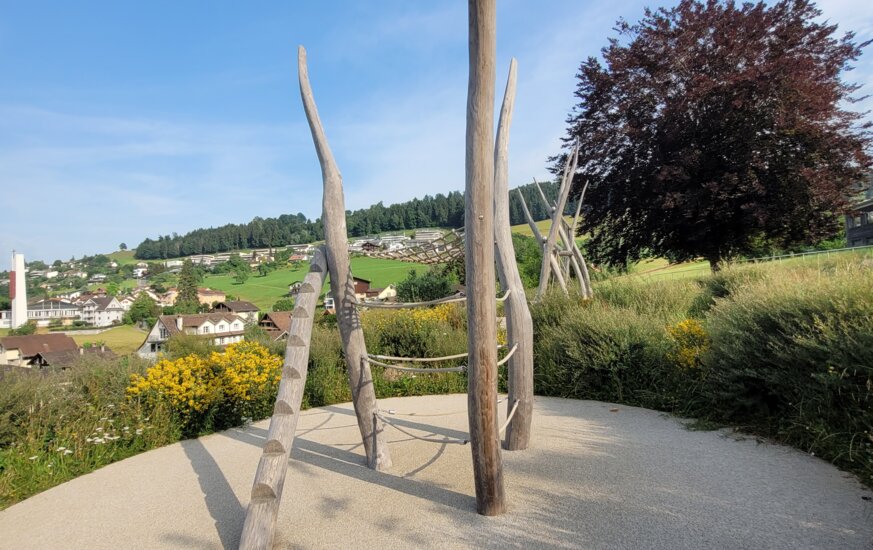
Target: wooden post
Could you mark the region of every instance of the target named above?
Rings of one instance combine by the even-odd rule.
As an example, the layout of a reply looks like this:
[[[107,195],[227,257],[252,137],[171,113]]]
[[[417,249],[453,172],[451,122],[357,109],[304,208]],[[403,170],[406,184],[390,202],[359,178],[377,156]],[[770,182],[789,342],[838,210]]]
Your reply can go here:
[[[376,414],[378,409],[370,368],[366,360],[367,352],[356,304],[353,282],[350,271],[342,178],[331,151],[320,120],[308,77],[305,49],[300,45],[298,52],[298,67],[301,96],[322,170],[324,188],[322,221],[324,225],[327,262],[330,275],[331,291],[335,301],[337,320],[345,356],[354,407],[369,467],[378,470],[388,469],[391,465],[390,453],[384,440],[384,430],[381,422]]]
[[[540,301],[548,288],[550,271],[554,273],[560,284],[564,278],[560,274],[560,266],[558,266],[553,254],[555,245],[563,218],[562,214],[570,191],[572,179],[575,173],[578,156],[578,146],[577,144],[568,160],[561,182],[558,201],[552,212],[552,222],[548,236],[543,246],[543,263],[541,268],[540,281],[535,300]],[[566,283],[561,285],[566,294]]]
[[[276,401],[267,436],[267,440],[256,473],[240,542],[240,549],[271,549],[290,453],[292,448],[307,375],[311,332],[316,304],[326,277],[327,266],[324,252],[320,246],[313,255],[309,272],[304,279],[298,294],[286,345],[286,352]]]
[[[503,447],[508,450],[522,450],[528,448],[533,407],[533,323],[516,261],[510,226],[508,176],[508,152],[509,134],[515,98],[517,63],[512,58],[498,125],[494,157],[494,225],[498,274],[502,289],[511,291],[505,303],[508,344],[510,348],[517,344],[517,350],[508,363],[508,387],[507,416],[517,402],[518,406],[507,428]]]
[[[493,200],[494,172],[493,158],[493,126],[495,67],[495,41],[496,11],[495,0],[469,0],[469,73],[466,124],[466,166],[465,243],[468,333],[468,411],[471,446],[478,513],[485,515],[499,515],[506,511],[497,411],[496,316],[494,259]]]

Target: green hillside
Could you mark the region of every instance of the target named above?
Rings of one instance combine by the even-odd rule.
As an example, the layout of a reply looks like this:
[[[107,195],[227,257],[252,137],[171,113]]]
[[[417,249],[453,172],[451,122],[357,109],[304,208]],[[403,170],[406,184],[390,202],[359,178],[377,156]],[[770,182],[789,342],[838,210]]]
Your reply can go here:
[[[208,275],[201,285],[220,290],[256,304],[263,310],[269,310],[276,301],[287,296],[289,284],[303,280],[309,269],[308,263],[304,262],[298,269],[284,268],[270,273],[263,277],[254,274],[243,284],[236,283],[232,275]],[[370,280],[373,287],[379,288],[396,283],[405,278],[411,269],[427,270],[425,265],[398,261],[363,257],[356,257],[351,260],[352,271],[355,276]]]

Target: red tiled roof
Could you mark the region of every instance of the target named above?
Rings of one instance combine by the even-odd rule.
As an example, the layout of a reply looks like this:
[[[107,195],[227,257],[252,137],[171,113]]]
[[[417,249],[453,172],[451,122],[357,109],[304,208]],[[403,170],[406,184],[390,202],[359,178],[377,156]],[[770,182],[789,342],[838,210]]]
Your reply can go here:
[[[21,357],[30,357],[42,352],[52,352],[72,350],[78,350],[78,346],[72,338],[64,334],[34,334],[36,335],[18,336],[9,336],[0,338],[0,344],[5,349],[18,349]]]

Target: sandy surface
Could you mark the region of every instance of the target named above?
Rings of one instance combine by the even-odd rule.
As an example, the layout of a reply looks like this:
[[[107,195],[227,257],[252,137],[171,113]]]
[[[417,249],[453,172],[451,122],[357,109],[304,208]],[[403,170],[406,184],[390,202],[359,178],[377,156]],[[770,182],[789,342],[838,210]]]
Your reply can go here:
[[[873,502],[857,481],[824,461],[785,447],[732,437],[722,432],[687,431],[679,421],[649,410],[585,401],[537,398],[532,449],[522,452],[504,452],[505,480],[511,510],[504,516],[489,519],[475,514],[470,446],[421,441],[389,427],[394,466],[388,474],[366,469],[350,404],[310,410],[302,414],[278,521],[277,548],[625,548],[629,549],[772,548],[872,549],[873,545]],[[166,447],[119,462],[52,489],[0,512],[0,548],[236,548],[267,423],[262,423]],[[380,407],[412,434],[433,439],[466,437],[466,395],[381,400]]]

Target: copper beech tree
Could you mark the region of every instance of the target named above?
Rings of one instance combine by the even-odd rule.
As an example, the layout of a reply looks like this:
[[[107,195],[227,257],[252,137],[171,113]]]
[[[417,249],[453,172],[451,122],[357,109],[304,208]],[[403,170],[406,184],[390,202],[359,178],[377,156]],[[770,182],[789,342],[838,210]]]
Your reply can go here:
[[[602,52],[603,63],[592,57],[581,64],[576,93],[579,103],[570,114],[566,147],[581,143],[574,195],[589,181],[579,232],[592,235],[586,246],[593,262],[621,265],[651,254],[679,261],[703,256],[715,271],[724,259],[753,252],[762,245],[788,247],[834,236],[839,228],[839,213],[846,211],[853,187],[870,171],[870,123],[863,123],[863,115],[849,110],[859,87],[841,78],[869,42],[856,43],[852,32],[840,34],[811,2],[786,0],[769,5],[715,1],[703,2],[684,0],[672,9],[647,10],[639,23],[617,22],[617,35]],[[563,166],[565,153],[556,164]]]

